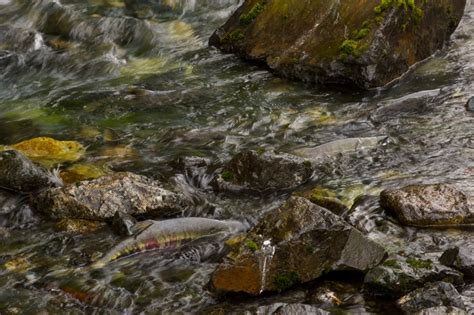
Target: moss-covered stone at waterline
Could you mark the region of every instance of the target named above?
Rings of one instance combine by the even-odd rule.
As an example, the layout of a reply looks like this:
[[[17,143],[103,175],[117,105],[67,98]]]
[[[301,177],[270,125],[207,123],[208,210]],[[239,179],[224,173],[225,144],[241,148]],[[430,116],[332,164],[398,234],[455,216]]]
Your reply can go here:
[[[243,25],[248,25],[264,10],[266,3],[266,1],[260,1],[254,5],[247,14],[244,14],[240,16],[240,23]]]
[[[227,181],[231,181],[234,177],[234,174],[230,171],[228,170],[224,170],[221,175],[221,176],[223,180],[229,182]]]
[[[298,273],[293,271],[285,274],[279,274],[275,276],[273,280],[274,284],[278,291],[283,291],[288,289],[296,284],[300,283],[300,278],[298,274]]]
[[[239,29],[238,29],[226,34],[224,38],[222,40],[223,43],[230,44],[243,40],[245,37],[244,33]]]
[[[386,11],[393,7],[404,8],[405,12],[411,11],[411,19],[412,17],[416,24],[420,21],[424,14],[423,10],[416,5],[415,0],[381,0],[380,4],[374,8],[375,13],[379,16],[384,15]],[[422,1],[425,3],[427,0]]]
[[[256,251],[258,250],[258,246],[255,242],[251,240],[247,240],[246,244],[247,248],[251,250],[252,251]]]
[[[424,260],[411,258],[406,260],[408,261],[407,262],[412,268],[417,269],[432,269],[433,265],[432,261],[428,259],[429,260]]]
[[[395,269],[401,269],[401,267],[399,263],[394,259],[388,259],[390,260],[386,260],[383,264],[383,266]]]

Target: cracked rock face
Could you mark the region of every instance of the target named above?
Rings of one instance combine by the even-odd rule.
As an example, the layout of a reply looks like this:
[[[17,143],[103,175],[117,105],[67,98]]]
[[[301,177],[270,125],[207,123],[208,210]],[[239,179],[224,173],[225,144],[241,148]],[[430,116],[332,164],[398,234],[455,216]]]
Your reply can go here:
[[[449,227],[463,225],[474,225],[474,209],[471,198],[450,186],[442,184],[436,184],[434,185],[413,185],[398,189],[384,190],[380,196],[380,203],[382,207],[394,213],[398,218],[402,224],[421,227],[428,226]]]
[[[183,195],[166,190],[156,181],[140,175],[124,172],[105,176],[100,178],[61,188],[55,188],[47,190],[36,197],[33,202],[37,209],[53,219],[61,219],[72,218],[77,219],[100,220],[111,219],[117,211],[134,216],[167,217],[182,213],[189,204]]]
[[[347,270],[364,272],[378,264],[387,254],[381,246],[367,238],[339,217],[328,210],[318,206],[301,197],[292,197],[278,209],[269,212],[262,219],[230,252],[223,263],[219,265],[212,277],[212,284],[216,290],[227,292],[242,292],[254,295],[258,295],[267,291],[283,291],[296,284],[311,281],[330,271]]]

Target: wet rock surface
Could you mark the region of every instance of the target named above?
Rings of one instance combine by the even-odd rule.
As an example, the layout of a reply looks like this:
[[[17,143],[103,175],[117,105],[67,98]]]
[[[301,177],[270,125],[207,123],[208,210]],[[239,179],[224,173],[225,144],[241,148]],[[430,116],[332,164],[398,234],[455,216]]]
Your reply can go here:
[[[422,310],[414,314],[419,315],[467,315],[469,314],[465,311],[456,307],[448,306],[441,306],[437,307],[433,307]]]
[[[474,208],[468,196],[452,187],[444,184],[436,184],[434,185],[414,185],[399,189],[385,190],[380,195],[380,203],[382,207],[393,212],[403,224],[417,226],[451,226],[470,225],[474,224]]]
[[[121,212],[116,212],[113,217],[112,219],[111,226],[112,230],[118,235],[123,236],[130,236],[134,234],[133,231],[133,226],[138,222],[135,218],[128,214]]]
[[[461,271],[465,276],[469,277],[474,278],[474,251],[472,248],[462,247],[454,247],[446,250],[440,258],[440,262],[445,265],[456,269]]]
[[[367,0],[360,2],[343,3],[336,1],[305,3],[288,3],[284,0],[268,1],[247,0],[222,27],[217,30],[210,39],[210,44],[226,52],[232,52],[246,59],[263,62],[276,72],[288,77],[306,81],[330,84],[346,84],[369,88],[385,85],[405,72],[413,64],[428,57],[443,46],[460,21],[466,0],[447,0],[432,2],[402,2],[386,1],[382,2]]]
[[[424,310],[422,309],[444,306],[452,306],[464,310],[465,306],[459,293],[452,284],[443,282],[428,283],[422,288],[416,290],[401,298],[397,302],[398,306],[407,314],[411,314]]]
[[[474,112],[474,97],[471,97],[466,104],[466,107],[468,111]]]
[[[310,179],[313,173],[311,163],[302,158],[293,155],[282,153],[249,151],[245,151],[238,154],[231,159],[225,166],[213,185],[220,190],[239,190],[246,189],[260,192],[267,191],[288,190],[293,189],[301,185]]]
[[[266,214],[259,224],[252,229],[238,247],[231,252],[223,263],[219,265],[212,277],[212,284],[217,291],[234,292],[243,292],[254,295],[267,291],[283,291],[296,284],[310,281],[330,271],[345,270],[364,272],[378,264],[385,256],[385,250],[378,244],[366,238],[360,233],[330,211],[316,205],[301,197],[292,197],[283,205],[279,208]]]
[[[369,271],[366,275],[364,281],[364,291],[369,294],[376,295],[384,295],[394,297],[399,297],[412,291],[424,285],[425,283],[435,281],[443,281],[458,284],[462,283],[463,279],[463,274],[455,270],[428,259],[417,257],[405,257],[392,255],[380,265]]]
[[[25,156],[19,152],[14,150],[8,150],[0,152],[0,187],[13,191],[25,193],[36,191],[52,186],[58,186],[62,185],[62,181],[57,177],[34,163]]]
[[[104,176],[98,179],[83,182],[62,188],[51,189],[42,193],[32,201],[38,210],[50,217],[56,219],[73,218],[77,219],[100,220],[111,219],[117,211],[136,216],[164,217],[176,215],[182,213],[188,204],[183,195],[171,192],[161,187],[160,183],[143,176],[125,172]]]
[[[96,232],[101,229],[102,229],[106,226],[103,222],[87,220],[77,219],[64,219],[59,221],[55,224],[55,228],[60,231],[78,234],[88,234]]]
[[[282,315],[301,314],[322,315],[326,315],[331,314],[324,310],[310,305],[304,304],[294,304],[276,303],[271,305],[266,306],[262,306],[257,309],[255,313],[247,312],[247,314],[270,315]]]

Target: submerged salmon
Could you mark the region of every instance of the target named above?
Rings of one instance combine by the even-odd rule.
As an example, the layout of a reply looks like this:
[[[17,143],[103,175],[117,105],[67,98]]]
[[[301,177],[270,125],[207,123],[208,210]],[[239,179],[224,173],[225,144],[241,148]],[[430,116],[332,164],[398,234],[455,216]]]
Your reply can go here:
[[[140,222],[133,228],[137,231],[135,235],[124,240],[113,248],[100,259],[91,265],[92,268],[100,268],[112,261],[141,252],[158,249],[174,248],[179,247],[185,243],[206,236],[210,236],[222,233],[227,233],[231,234],[245,231],[248,227],[244,224],[237,221],[223,221],[211,219],[187,217],[189,218],[181,218],[158,221],[149,220]]]

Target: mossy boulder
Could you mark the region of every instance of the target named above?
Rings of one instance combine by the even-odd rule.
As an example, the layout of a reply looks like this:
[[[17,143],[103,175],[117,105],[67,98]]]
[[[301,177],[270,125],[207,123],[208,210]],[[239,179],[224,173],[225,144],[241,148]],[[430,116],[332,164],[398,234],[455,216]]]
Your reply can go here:
[[[380,245],[368,239],[338,216],[327,210],[312,203],[304,198],[298,197],[292,197],[279,208],[267,213],[257,225],[241,240],[239,245],[234,245],[224,262],[219,265],[212,277],[212,285],[217,291],[232,292],[242,292],[253,295],[257,295],[269,291],[283,291],[297,284],[311,281],[331,271],[347,270],[359,272],[364,272],[376,266],[385,256],[386,252]]]
[[[232,52],[246,59],[264,63],[280,75],[305,81],[329,84],[341,84],[369,88],[386,85],[407,71],[409,67],[426,58],[442,47],[457,26],[462,16],[466,0],[443,0],[435,1],[413,0],[311,1],[289,0],[246,0],[224,25],[215,32],[210,39],[210,45],[215,46],[226,52]]]
[[[260,192],[284,190],[289,190],[294,189],[301,185],[310,179],[313,173],[313,169],[311,163],[303,158],[289,154],[266,151],[260,151],[250,150],[239,153],[232,158],[229,162],[225,164],[221,173],[217,177],[212,184],[217,190],[246,190]]]
[[[113,218],[116,212],[121,212],[135,216],[160,217],[169,217],[183,212],[189,204],[188,200],[181,194],[172,192],[162,188],[160,183],[144,176],[124,172],[104,176],[100,178],[60,188],[49,189],[34,197],[33,204],[37,209],[53,219],[81,219],[102,221]]]
[[[432,281],[444,281],[459,284],[463,282],[463,274],[453,269],[442,265],[435,261],[425,258],[413,256],[405,257],[392,255],[381,264],[367,273],[364,280],[364,290],[367,294],[374,295],[379,295],[393,297],[397,298],[414,290],[422,286],[426,283]]]
[[[442,184],[435,184],[433,185],[413,185],[405,187],[401,189],[392,189],[383,191],[380,195],[380,203],[382,207],[394,213],[398,218],[402,224],[421,227],[431,226],[444,227],[449,227],[467,225],[474,225],[474,208],[472,202],[472,198],[448,185]]]

